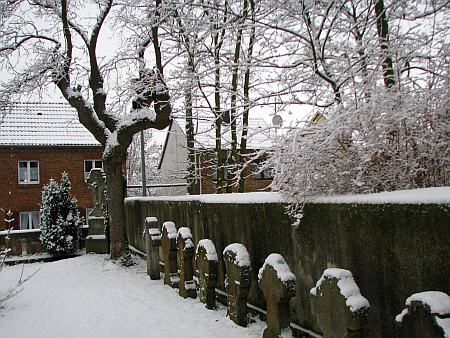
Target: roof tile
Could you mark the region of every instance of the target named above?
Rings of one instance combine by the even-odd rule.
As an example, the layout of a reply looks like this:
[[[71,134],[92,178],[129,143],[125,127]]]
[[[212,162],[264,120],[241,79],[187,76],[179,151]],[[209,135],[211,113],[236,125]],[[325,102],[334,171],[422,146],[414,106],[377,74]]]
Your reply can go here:
[[[79,122],[76,110],[66,103],[40,103],[14,103],[6,107],[0,108],[0,146],[10,146],[14,145],[19,146],[100,146],[100,144],[86,128]]]

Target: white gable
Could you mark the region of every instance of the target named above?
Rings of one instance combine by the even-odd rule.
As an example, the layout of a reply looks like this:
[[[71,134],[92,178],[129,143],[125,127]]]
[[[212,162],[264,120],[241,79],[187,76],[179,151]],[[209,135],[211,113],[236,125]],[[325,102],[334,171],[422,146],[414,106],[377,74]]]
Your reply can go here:
[[[264,149],[270,147],[272,144],[269,125],[261,118],[250,118],[249,121],[247,141],[247,149]],[[215,146],[216,136],[216,132],[213,118],[199,118],[194,120],[195,148],[198,149],[213,149]],[[231,146],[231,129],[229,125],[223,124],[221,129],[222,145],[222,149],[229,149]],[[242,122],[237,120],[237,129],[238,149],[240,148],[240,144],[242,131]],[[176,118],[175,121],[179,125],[181,130],[186,134],[186,120],[183,118]]]

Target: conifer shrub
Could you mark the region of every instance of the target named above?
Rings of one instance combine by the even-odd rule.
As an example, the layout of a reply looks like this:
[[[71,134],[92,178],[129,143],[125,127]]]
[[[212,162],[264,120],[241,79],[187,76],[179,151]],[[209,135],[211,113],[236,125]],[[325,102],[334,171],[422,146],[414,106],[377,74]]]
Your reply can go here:
[[[52,178],[48,184],[44,186],[42,194],[41,213],[41,241],[47,252],[58,257],[66,257],[72,255],[78,248],[78,243],[80,236],[82,220],[77,209],[77,200],[71,197],[71,184],[68,175],[64,171],[59,184]]]

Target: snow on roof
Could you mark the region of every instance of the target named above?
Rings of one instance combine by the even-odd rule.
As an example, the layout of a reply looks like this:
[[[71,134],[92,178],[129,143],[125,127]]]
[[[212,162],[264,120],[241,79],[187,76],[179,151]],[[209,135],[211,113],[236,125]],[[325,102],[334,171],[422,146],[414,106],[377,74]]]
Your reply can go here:
[[[250,118],[249,121],[247,141],[247,149],[266,149],[272,145],[272,139],[270,133],[269,134],[270,129],[266,121],[261,118]],[[194,120],[195,147],[199,149],[210,149],[215,147],[216,134],[214,117],[201,117]],[[226,124],[222,124],[221,132],[222,138],[222,148],[227,149],[231,147],[231,130],[230,126]],[[176,118],[174,120],[180,127],[183,132],[186,133],[186,119]],[[241,121],[237,121],[237,128],[238,144],[240,143],[242,131],[242,125]]]
[[[86,128],[79,122],[76,110],[66,103],[14,103],[6,107],[0,107],[0,146],[100,146],[100,144]]]

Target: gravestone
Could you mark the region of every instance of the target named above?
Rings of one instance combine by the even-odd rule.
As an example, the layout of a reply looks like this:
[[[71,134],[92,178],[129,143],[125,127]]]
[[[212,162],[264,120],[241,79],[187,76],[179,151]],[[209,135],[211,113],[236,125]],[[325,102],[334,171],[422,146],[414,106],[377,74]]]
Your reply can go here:
[[[193,267],[193,263],[194,249],[195,247],[193,239],[192,234],[189,228],[185,227],[180,227],[177,234],[177,239],[178,257],[180,273],[179,274],[180,281],[179,290],[179,295],[184,298],[196,298],[197,295],[195,283],[193,279],[194,274]]]
[[[88,214],[88,225],[89,223],[88,235],[86,238],[86,252],[91,252],[101,254],[108,253],[108,246],[104,230],[103,204],[107,201],[104,200],[104,194],[106,187],[106,178],[102,169],[92,169],[89,175],[87,182],[92,194],[94,209]]]
[[[176,241],[177,235],[177,231],[174,223],[169,221],[163,223],[162,228],[161,248],[164,264],[164,283],[174,288],[179,288],[179,279],[177,267],[177,245]]]
[[[144,234],[145,244],[147,259],[147,273],[152,280],[158,280],[161,278],[160,273],[159,252],[159,248],[161,245],[161,233],[158,227],[158,219],[155,217],[147,217],[145,220],[145,227]]]
[[[214,245],[212,241],[208,239],[203,239],[199,241],[197,246],[195,260],[198,273],[200,301],[205,304],[207,309],[216,309],[216,299],[215,288],[217,284],[218,276],[218,256]]]
[[[266,259],[263,266],[259,271],[258,277],[259,283],[259,287],[263,292],[266,300],[267,316],[267,326],[262,337],[267,338],[292,337],[292,333],[290,327],[290,321],[289,302],[291,298],[295,296],[296,290],[296,277],[290,270],[283,257],[275,253],[271,253]]]
[[[227,246],[224,250],[223,255],[226,271],[226,277],[225,286],[228,294],[227,301],[227,315],[237,324],[241,326],[245,326],[248,324],[247,311],[247,299],[249,294],[251,281],[250,278],[250,274],[251,268],[249,255],[245,247],[242,244],[234,243]]]
[[[439,338],[450,337],[450,296],[445,293],[437,291],[424,291],[426,292],[417,293],[407,298],[405,303],[406,307],[396,318],[397,328],[397,337],[402,338],[417,338],[421,337],[434,338]]]
[[[343,269],[331,268],[325,270],[316,285],[310,292],[313,297],[313,301],[315,306],[315,312],[324,338],[337,338],[362,337],[362,330],[367,321],[369,306],[369,302],[360,293],[359,287],[356,284],[350,271]]]

